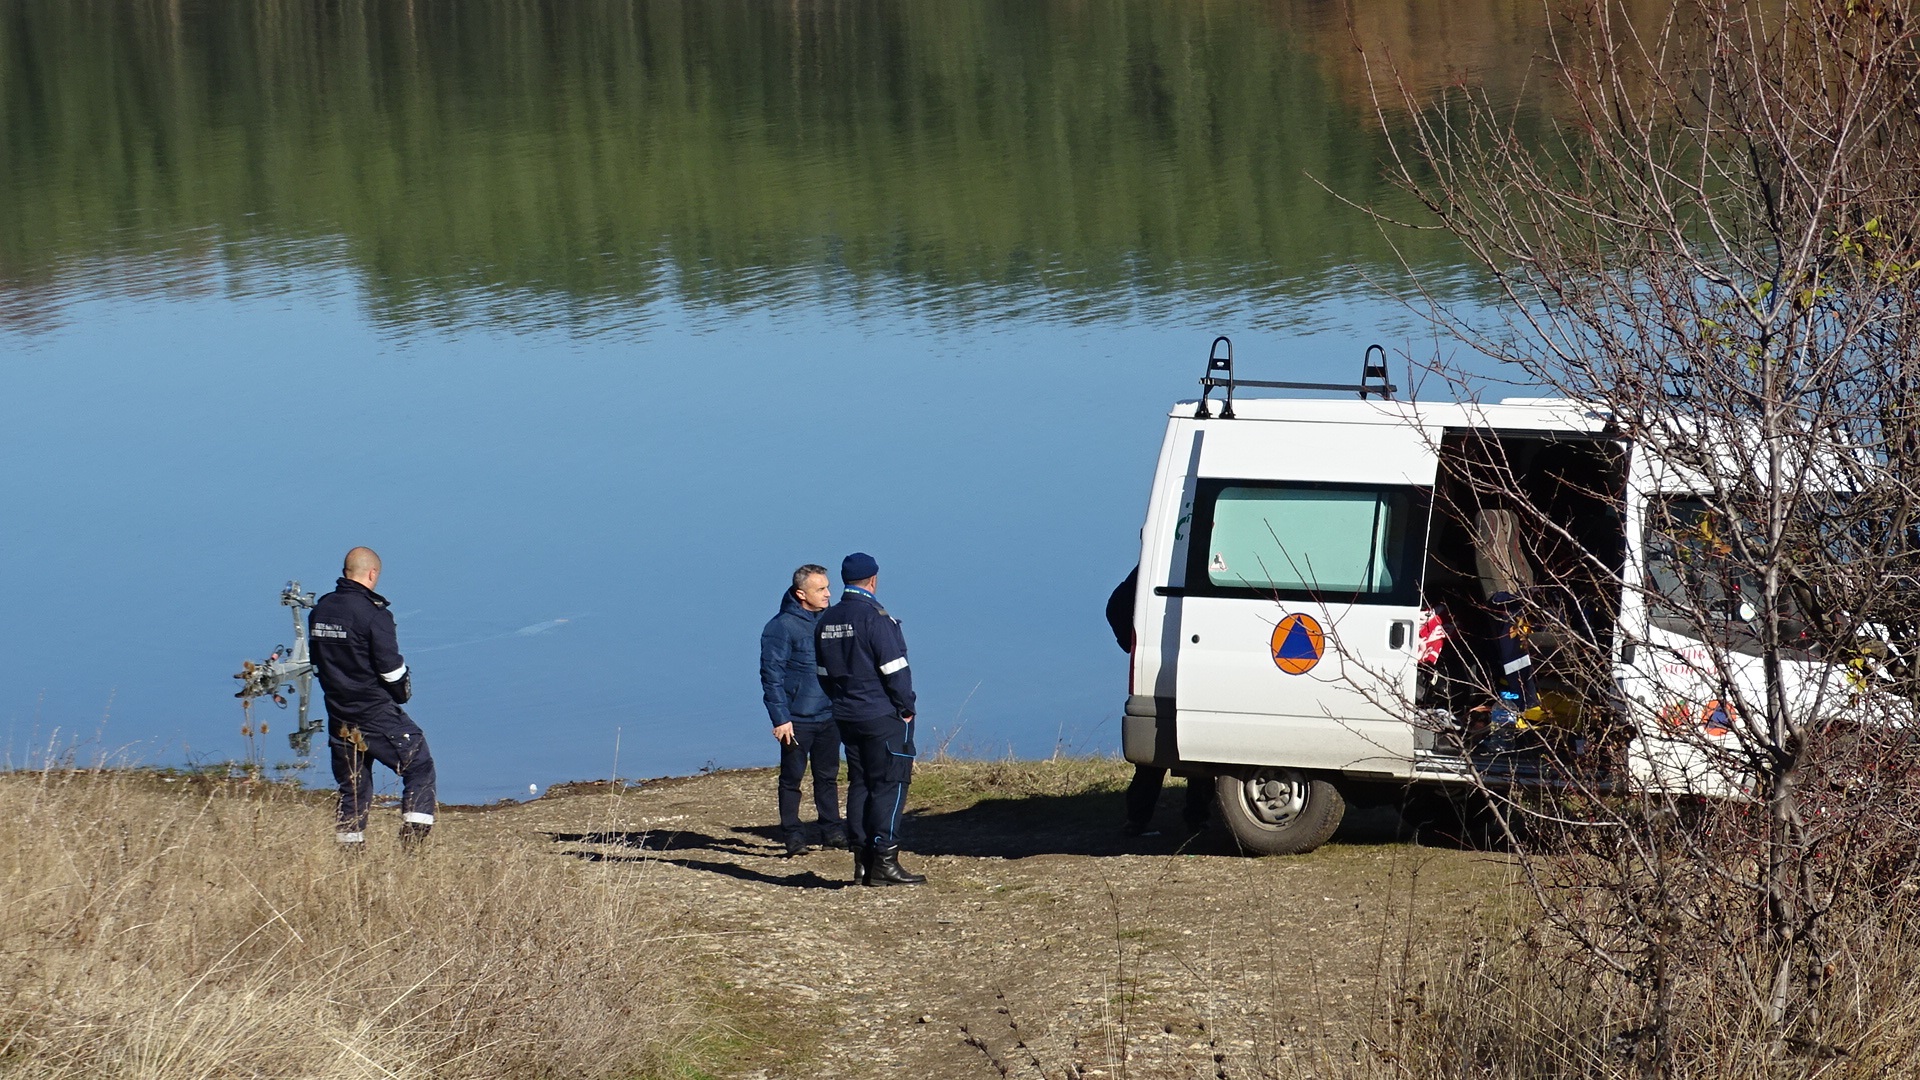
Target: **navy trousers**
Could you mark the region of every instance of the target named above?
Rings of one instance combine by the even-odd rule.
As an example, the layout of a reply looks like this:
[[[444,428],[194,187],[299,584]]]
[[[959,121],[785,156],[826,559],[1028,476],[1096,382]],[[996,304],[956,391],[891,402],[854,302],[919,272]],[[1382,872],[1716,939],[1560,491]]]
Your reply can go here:
[[[336,831],[342,840],[359,840],[366,827],[373,794],[373,763],[378,762],[397,773],[403,784],[401,807],[405,823],[432,825],[436,808],[436,769],[423,731],[402,712],[398,721],[384,721],[374,730],[330,720],[329,744],[332,768],[340,793]]]
[[[1125,794],[1126,816],[1128,821],[1141,828],[1147,827],[1154,815],[1167,771],[1163,768],[1136,764],[1134,775]],[[1182,816],[1184,822],[1192,831],[1204,828],[1209,820],[1213,786],[1202,777],[1189,777]]]
[[[849,773],[847,820],[851,840],[855,846],[885,851],[896,847],[916,750],[914,743],[914,724],[891,717],[874,720],[839,723],[841,738],[846,747]]]
[[[836,725],[846,752],[847,778],[847,795],[844,821],[851,847],[855,852],[865,850],[869,836],[866,824],[867,781],[864,761],[849,733],[850,725]]]
[[[813,781],[813,797],[818,824],[830,832],[843,827],[839,803],[838,781],[841,743],[838,727],[831,721],[810,721],[793,718],[794,744],[780,743],[780,768],[778,786],[778,799],[781,828],[786,838],[798,838],[801,833],[800,807],[803,781],[810,767]]]

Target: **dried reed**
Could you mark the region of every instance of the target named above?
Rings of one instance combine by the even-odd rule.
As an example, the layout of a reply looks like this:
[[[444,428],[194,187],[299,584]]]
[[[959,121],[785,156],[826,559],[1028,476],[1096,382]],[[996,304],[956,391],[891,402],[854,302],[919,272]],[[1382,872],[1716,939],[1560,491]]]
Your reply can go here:
[[[114,771],[48,771],[0,776],[0,899],[0,1073],[53,1078],[215,1076],[336,1077],[596,1076],[670,1072],[698,1063],[712,1031],[710,1006],[666,915],[648,905],[644,866],[557,859],[532,846],[502,841],[502,829],[442,830],[431,849],[410,857],[382,833],[357,858],[335,849],[328,800],[287,786]]]

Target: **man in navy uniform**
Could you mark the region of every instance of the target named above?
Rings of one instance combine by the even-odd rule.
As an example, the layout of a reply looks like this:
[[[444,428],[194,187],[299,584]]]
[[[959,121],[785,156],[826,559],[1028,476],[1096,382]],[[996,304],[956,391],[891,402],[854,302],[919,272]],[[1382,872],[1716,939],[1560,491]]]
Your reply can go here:
[[[778,806],[783,839],[788,856],[803,854],[807,847],[799,814],[803,779],[811,766],[816,815],[826,847],[848,847],[838,802],[838,780],[841,744],[830,704],[817,678],[814,632],[832,597],[826,568],[808,563],[795,571],[778,613],[766,625],[762,633],[760,670],[764,699],[781,752],[778,786]]]
[[[855,882],[869,885],[918,885],[926,878],[906,871],[898,862],[898,835],[915,755],[914,732],[915,699],[903,635],[898,624],[876,600],[878,565],[870,555],[856,552],[842,561],[841,576],[845,588],[841,602],[826,610],[816,631],[816,656],[820,683],[828,696],[848,754],[849,790],[847,817],[855,843]]]
[[[1125,796],[1126,820],[1122,831],[1128,836],[1152,836],[1151,821],[1161,793],[1167,768],[1137,763]],[[1120,648],[1131,656],[1135,645],[1134,616],[1139,570],[1137,565],[1110,595],[1105,608],[1106,618]],[[1189,834],[1199,834],[1207,828],[1213,787],[1203,777],[1188,775],[1183,815]]]
[[[400,707],[411,695],[410,673],[397,645],[396,626],[387,600],[375,591],[381,572],[381,560],[370,548],[356,547],[348,552],[334,591],[322,597],[309,614],[310,654],[323,690],[327,712],[332,771],[340,792],[335,839],[361,851],[372,796],[373,764],[376,760],[398,774],[403,783],[401,841],[410,848],[425,839],[433,824],[436,807],[436,769],[423,732]]]

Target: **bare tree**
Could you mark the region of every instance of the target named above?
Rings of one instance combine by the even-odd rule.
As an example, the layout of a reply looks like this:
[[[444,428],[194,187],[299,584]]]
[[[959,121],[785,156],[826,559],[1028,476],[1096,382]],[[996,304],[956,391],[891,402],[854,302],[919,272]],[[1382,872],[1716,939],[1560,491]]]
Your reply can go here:
[[[1917,1002],[1887,957],[1914,932],[1916,797],[1913,737],[1920,637],[1920,7],[1912,0],[1687,0],[1639,17],[1614,0],[1593,0],[1557,21],[1548,105],[1513,107],[1466,88],[1421,106],[1378,56],[1382,109],[1408,110],[1389,168],[1485,270],[1502,300],[1498,319],[1434,308],[1437,322],[1524,382],[1590,405],[1631,457],[1623,488],[1582,491],[1587,506],[1612,506],[1631,557],[1600,550],[1537,485],[1523,485],[1497,445],[1466,457],[1460,488],[1510,507],[1536,572],[1509,622],[1564,694],[1532,719],[1530,740],[1555,796],[1526,800],[1492,779],[1486,786],[1547,916],[1547,937],[1634,1009],[1593,1034],[1580,1076],[1621,1068],[1658,1075],[1804,1075],[1812,1069],[1860,1069],[1895,1052],[1885,1011]],[[1496,697],[1500,674],[1473,673],[1468,694]],[[1439,375],[1471,387],[1469,376],[1436,363]],[[1463,751],[1489,756],[1464,727]]]

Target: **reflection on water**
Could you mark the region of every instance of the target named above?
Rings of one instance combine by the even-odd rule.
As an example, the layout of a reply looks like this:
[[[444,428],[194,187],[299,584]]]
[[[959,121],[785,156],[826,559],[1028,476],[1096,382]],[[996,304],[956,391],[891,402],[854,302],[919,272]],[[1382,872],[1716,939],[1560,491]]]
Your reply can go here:
[[[1225,295],[1271,306],[1398,268],[1378,229],[1342,199],[1409,211],[1376,177],[1382,139],[1345,23],[1330,4],[991,1],[931,4],[687,0],[677,3],[515,2],[359,4],[25,0],[0,11],[0,249],[9,318],[30,322],[57,301],[48,287],[77,276],[122,287],[137,257],[141,287],[190,290],[203,260],[221,260],[254,287],[271,287],[276,271],[334,264],[353,270],[386,321],[524,318],[595,327],[621,323],[659,296],[734,304],[883,300],[955,314],[1108,316],[1137,305]],[[1485,71],[1523,72],[1538,41],[1536,8],[1519,0],[1363,5],[1362,24],[1424,86]],[[1434,233],[1403,233],[1394,239],[1420,265],[1452,261]]]
[[[71,738],[173,760],[241,754],[228,674],[285,637],[274,596],[288,576],[325,589],[348,545],[378,547],[449,798],[493,798],[577,776],[643,775],[771,760],[752,648],[791,567],[865,549],[880,557],[887,604],[905,617],[931,745],[991,754],[1113,750],[1125,674],[1100,617],[1105,594],[1130,565],[1167,403],[1190,392],[1213,333],[1233,333],[1249,372],[1348,382],[1368,341],[1417,349],[1418,326],[1366,284],[1396,281],[1403,257],[1472,295],[1453,252],[1428,231],[1384,236],[1351,202],[1409,211],[1376,177],[1384,137],[1337,8],[1319,3],[1082,0],[565,2],[20,0],[0,6],[0,447],[6,556],[0,582],[0,726],[12,764]],[[1391,43],[1417,94],[1479,72],[1512,86],[1540,45],[1522,0],[1403,0],[1363,10],[1357,30]]]

